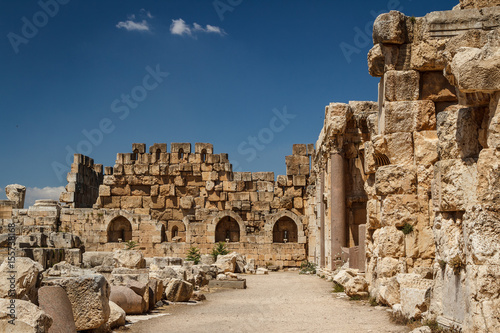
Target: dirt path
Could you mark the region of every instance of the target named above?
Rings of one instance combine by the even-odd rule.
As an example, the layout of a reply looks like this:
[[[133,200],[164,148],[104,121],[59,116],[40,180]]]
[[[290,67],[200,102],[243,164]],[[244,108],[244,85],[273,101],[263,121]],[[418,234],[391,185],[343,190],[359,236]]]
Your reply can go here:
[[[244,290],[223,290],[213,293],[207,294],[207,300],[197,305],[171,305],[165,308],[171,315],[140,322],[133,324],[127,332],[204,332],[333,332],[337,333],[350,332],[358,333],[371,332],[375,333],[390,332],[408,332],[407,328],[392,324],[385,309],[360,304],[361,302],[338,298],[337,294],[331,294],[332,284],[313,276],[300,275],[296,272],[281,272],[268,275],[254,275],[246,276],[248,289]]]

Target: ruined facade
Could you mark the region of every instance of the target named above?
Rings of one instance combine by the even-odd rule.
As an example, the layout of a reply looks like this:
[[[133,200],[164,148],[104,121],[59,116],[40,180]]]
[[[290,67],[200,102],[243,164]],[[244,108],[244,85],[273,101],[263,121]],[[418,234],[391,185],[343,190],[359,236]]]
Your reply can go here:
[[[451,11],[431,13],[419,19],[397,12],[384,13],[375,20],[373,35],[374,46],[368,54],[368,74],[380,78],[378,102],[331,103],[325,107],[325,120],[314,149],[313,145],[294,145],[292,155],[286,157],[287,174],[276,178],[269,172],[233,172],[227,154],[215,154],[211,144],[196,143],[193,152],[189,143],[172,143],[168,153],[166,144],[155,144],[146,150],[146,144],[133,144],[131,153],[118,154],[114,167],[102,167],[86,156],[76,155],[61,202],[41,201],[28,209],[23,209],[24,193],[16,186],[9,188],[8,201],[0,201],[0,232],[5,236],[10,223],[16,224],[16,234],[28,237],[20,239],[20,254],[40,259],[46,265],[62,259],[78,265],[81,255],[80,238],[87,251],[111,251],[123,247],[123,242],[134,240],[147,257],[185,256],[190,246],[199,247],[204,254],[210,253],[216,242],[226,241],[229,249],[245,255],[260,267],[269,263],[282,267],[296,267],[306,259],[316,262],[322,274],[332,275],[347,263],[361,279],[366,279],[370,296],[408,317],[434,319],[444,326],[459,326],[466,332],[500,332],[500,28],[500,4],[496,1],[464,0]],[[43,233],[62,232],[68,244],[58,243],[56,235],[43,242]],[[57,243],[67,250],[43,250],[44,246],[57,248]]]
[[[27,234],[37,228],[43,228],[75,234],[81,238],[87,251],[111,251],[124,246],[123,242],[134,241],[146,256],[173,256],[184,257],[191,246],[199,247],[202,254],[210,254],[216,242],[226,242],[229,250],[240,252],[263,266],[269,263],[283,267],[298,267],[307,257],[308,221],[304,214],[308,208],[305,199],[309,183],[310,157],[314,152],[313,145],[298,144],[293,146],[293,154],[286,157],[287,175],[279,175],[275,181],[274,172],[233,172],[227,154],[214,154],[212,144],[196,143],[193,152],[190,143],[172,143],[168,153],[166,144],[155,144],[146,151],[146,144],[133,144],[131,153],[118,154],[114,167],[104,167],[94,163],[91,158],[81,155],[75,155],[65,192],[61,194],[62,208],[54,204],[51,219],[34,219],[30,217],[34,208],[28,210],[8,208],[4,215],[15,219],[20,225],[32,227],[19,232]],[[5,218],[2,225],[7,225],[11,219]]]
[[[317,143],[311,178],[316,179],[316,196],[308,198],[317,213],[310,218],[310,226],[315,225],[316,261],[323,269],[330,270],[339,267],[348,256],[351,267],[364,271],[371,297],[411,318],[435,318],[443,326],[459,326],[466,332],[492,332],[500,330],[500,279],[499,178],[499,102],[500,7],[488,1],[464,1],[451,11],[431,13],[421,18],[408,17],[398,12],[383,14],[375,21],[373,34],[374,46],[368,55],[369,74],[381,78],[377,104],[354,102],[343,104],[333,103],[326,107],[325,122]],[[366,208],[366,219],[356,219],[356,210]]]

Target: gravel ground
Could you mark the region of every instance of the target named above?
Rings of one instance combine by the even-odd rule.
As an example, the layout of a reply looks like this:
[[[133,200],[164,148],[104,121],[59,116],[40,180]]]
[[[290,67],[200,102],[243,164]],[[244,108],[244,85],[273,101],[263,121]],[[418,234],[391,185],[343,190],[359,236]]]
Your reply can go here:
[[[333,332],[337,333],[350,332],[360,333],[365,332],[409,332],[406,327],[394,325],[390,321],[386,308],[369,306],[363,301],[349,301],[344,294],[332,294],[332,284],[314,276],[300,275],[296,272],[279,272],[268,275],[247,275],[247,290],[219,290],[213,293],[206,293],[207,300],[195,305],[178,304],[166,306],[160,311],[167,311],[169,315],[135,323],[125,330],[129,332],[183,332],[188,333],[205,332]]]

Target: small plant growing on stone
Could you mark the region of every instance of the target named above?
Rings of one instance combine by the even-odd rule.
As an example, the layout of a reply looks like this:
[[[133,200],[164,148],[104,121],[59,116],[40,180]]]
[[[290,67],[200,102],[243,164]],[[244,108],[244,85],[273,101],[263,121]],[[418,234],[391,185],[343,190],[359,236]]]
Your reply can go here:
[[[196,266],[199,262],[200,262],[201,258],[200,250],[196,247],[193,246],[192,248],[191,246],[186,257],[186,261],[193,261]]]
[[[412,24],[416,23],[416,19],[415,16],[411,16],[410,19],[411,23],[414,23]]]
[[[446,265],[446,261],[441,259],[438,261],[438,262],[440,266],[441,270],[443,270],[444,272]]]
[[[407,223],[405,223],[401,230],[402,230],[402,232],[406,235],[411,233],[412,231],[413,233],[413,226],[411,224]]]
[[[138,246],[137,242],[133,241],[134,240],[130,240],[126,242],[125,243],[125,249],[127,250],[131,250]]]
[[[211,254],[213,257],[216,262],[219,255],[225,255],[229,253],[229,251],[226,246],[226,243],[224,242],[218,242],[214,247]]]
[[[334,281],[334,285],[333,292],[335,293],[339,293],[344,292],[344,287],[341,285],[335,282]]]
[[[459,274],[461,269],[465,266],[462,260],[458,254],[450,260],[449,264],[453,270],[454,274],[457,275]]]
[[[371,297],[370,296],[369,301],[370,306],[377,306],[379,305],[375,297]]]
[[[316,264],[312,262],[310,262],[306,260],[307,261],[302,262],[302,263],[300,267],[300,274],[316,274]]]

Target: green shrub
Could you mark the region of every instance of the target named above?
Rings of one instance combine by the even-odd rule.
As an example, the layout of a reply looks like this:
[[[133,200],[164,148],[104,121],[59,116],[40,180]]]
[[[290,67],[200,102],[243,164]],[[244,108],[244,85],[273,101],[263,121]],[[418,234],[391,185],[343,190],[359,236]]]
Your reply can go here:
[[[193,261],[196,266],[199,262],[200,262],[201,258],[200,250],[199,249],[195,247],[191,247],[188,251],[188,253],[186,257],[186,261]]]
[[[125,249],[127,250],[131,250],[138,246],[137,242],[133,241],[134,240],[130,240],[125,242]]]
[[[407,223],[405,223],[401,230],[402,230],[402,232],[406,235],[411,233],[412,231],[413,233],[413,226],[411,224]]]
[[[218,255],[225,255],[229,253],[229,251],[226,246],[226,243],[224,242],[218,242],[214,247],[211,254],[216,262],[217,260]]]
[[[306,260],[307,261],[302,262],[302,263],[300,267],[300,274],[304,274],[308,272],[311,274],[316,274],[316,264],[312,262],[310,262]]]
[[[375,297],[371,297],[370,296],[369,301],[370,306],[377,306],[379,305],[378,302],[377,302]]]
[[[335,282],[334,281],[334,285],[333,292],[336,293],[344,292],[344,287],[341,285]]]

